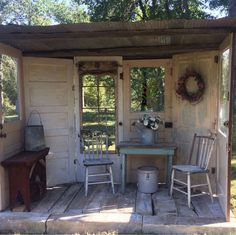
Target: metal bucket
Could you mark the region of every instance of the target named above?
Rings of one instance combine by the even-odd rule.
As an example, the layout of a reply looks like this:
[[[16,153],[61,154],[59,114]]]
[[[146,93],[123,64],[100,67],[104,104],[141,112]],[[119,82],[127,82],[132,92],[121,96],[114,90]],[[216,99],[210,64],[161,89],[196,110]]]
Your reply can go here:
[[[144,166],[138,168],[138,190],[143,193],[153,193],[157,191],[158,189],[158,172],[159,172],[158,168],[151,166]]]

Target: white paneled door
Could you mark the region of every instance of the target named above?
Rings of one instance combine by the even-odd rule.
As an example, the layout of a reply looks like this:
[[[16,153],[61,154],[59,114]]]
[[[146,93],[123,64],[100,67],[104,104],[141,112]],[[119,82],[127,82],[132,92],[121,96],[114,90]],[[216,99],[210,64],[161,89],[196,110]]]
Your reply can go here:
[[[220,51],[220,57],[219,90],[218,116],[218,127],[217,140],[218,138],[217,153],[218,166],[217,175],[217,193],[219,196],[220,203],[225,215],[227,220],[229,217],[229,183],[228,185],[229,179],[228,171],[229,167],[229,163],[228,159],[230,158],[229,137],[229,131],[230,125],[229,126],[230,91],[231,69],[231,51],[230,44],[226,43]]]
[[[73,60],[57,59],[35,58],[24,58],[25,95],[26,115],[27,118],[32,110],[37,110],[41,115],[45,131],[46,143],[50,148],[50,153],[47,159],[47,184],[50,186],[75,181],[75,172],[74,157],[75,149],[74,144],[75,140],[74,113],[73,73]]]

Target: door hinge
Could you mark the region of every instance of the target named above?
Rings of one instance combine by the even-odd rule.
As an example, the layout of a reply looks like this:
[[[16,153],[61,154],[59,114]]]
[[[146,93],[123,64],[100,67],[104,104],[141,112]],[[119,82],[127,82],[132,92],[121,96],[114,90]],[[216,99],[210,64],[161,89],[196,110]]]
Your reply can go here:
[[[229,143],[230,144],[226,143],[226,150],[229,154],[231,151],[231,144]]]
[[[119,77],[122,81],[123,79],[123,73],[124,72],[120,73],[120,77]]]
[[[173,76],[173,67],[171,67],[170,70],[170,75]]]
[[[219,62],[219,56],[216,55],[214,58],[214,62],[218,64]]]
[[[72,85],[72,91],[76,90],[75,89],[75,85]]]

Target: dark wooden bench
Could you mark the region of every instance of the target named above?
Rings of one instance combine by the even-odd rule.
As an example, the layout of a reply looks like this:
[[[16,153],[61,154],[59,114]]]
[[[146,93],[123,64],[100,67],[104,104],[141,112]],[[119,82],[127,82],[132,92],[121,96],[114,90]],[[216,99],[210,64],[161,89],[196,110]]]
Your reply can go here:
[[[35,152],[21,152],[1,162],[1,165],[8,170],[9,179],[10,203],[10,209],[13,210],[17,197],[22,197],[26,210],[30,212],[30,203],[31,201],[40,199],[46,191],[46,165],[45,158],[48,154],[50,148],[46,148],[42,150]]]

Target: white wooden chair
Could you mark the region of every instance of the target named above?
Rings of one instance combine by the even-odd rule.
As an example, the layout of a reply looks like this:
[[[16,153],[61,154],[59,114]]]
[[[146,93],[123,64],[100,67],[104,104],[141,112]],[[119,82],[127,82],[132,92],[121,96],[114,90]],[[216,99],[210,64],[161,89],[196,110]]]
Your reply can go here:
[[[113,194],[115,193],[114,186],[112,167],[113,163],[108,157],[108,135],[103,133],[99,131],[93,131],[95,132],[90,132],[86,139],[82,137],[81,142],[82,142],[83,152],[84,158],[83,163],[85,167],[85,182],[84,180],[85,188],[85,196],[87,196],[88,192],[88,185],[101,184],[111,184]],[[96,180],[95,181],[95,177],[103,178],[106,177],[106,180]],[[90,173],[89,174],[89,169],[93,169],[96,168],[94,172],[94,170]],[[97,172],[99,167],[102,171]],[[94,179],[94,180],[90,181],[90,178]]]
[[[196,134],[194,134],[192,145],[189,157],[187,164],[183,165],[173,165],[172,170],[171,180],[170,195],[172,196],[174,190],[176,190],[187,195],[188,199],[188,207],[191,208],[191,197],[203,195],[202,193],[195,194],[191,194],[191,189],[198,187],[204,186],[208,186],[209,194],[210,192],[211,200],[213,201],[212,191],[208,173],[209,172],[208,167],[213,148],[216,138],[207,136],[199,136]],[[193,185],[191,183],[191,174],[206,174],[206,183]],[[187,182],[179,178],[176,178],[175,172],[186,175],[187,177]],[[187,191],[183,190],[187,188]]]

